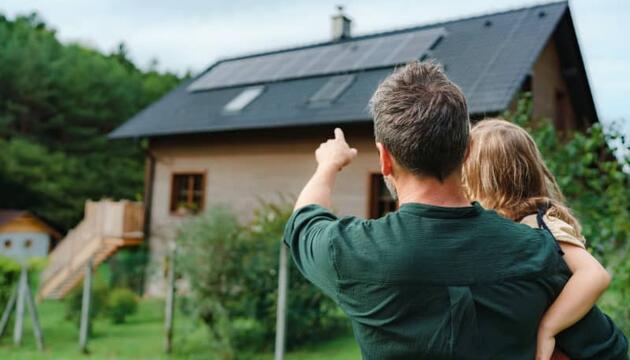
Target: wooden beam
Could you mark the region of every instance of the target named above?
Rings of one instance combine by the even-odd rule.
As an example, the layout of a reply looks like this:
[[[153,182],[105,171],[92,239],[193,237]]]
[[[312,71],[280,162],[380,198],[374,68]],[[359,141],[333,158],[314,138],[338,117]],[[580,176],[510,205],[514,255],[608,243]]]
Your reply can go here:
[[[19,289],[19,284],[13,291],[11,295],[0,320],[0,339],[4,335],[9,321],[10,315],[15,305]]]
[[[31,318],[32,326],[35,339],[38,350],[43,351],[44,349],[43,333],[40,325],[37,311],[33,296],[29,287],[27,286],[26,292],[25,294],[27,302],[28,308]]]
[[[13,337],[15,346],[20,346],[22,342],[23,330],[24,313],[25,295],[28,286],[27,282],[26,271],[26,266],[23,265],[21,271],[18,286],[18,291],[16,311],[16,317]]]

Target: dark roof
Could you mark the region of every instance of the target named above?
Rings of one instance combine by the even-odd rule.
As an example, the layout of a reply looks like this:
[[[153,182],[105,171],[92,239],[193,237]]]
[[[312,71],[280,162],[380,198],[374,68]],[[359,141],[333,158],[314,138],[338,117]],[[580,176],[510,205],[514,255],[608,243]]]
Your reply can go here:
[[[219,61],[195,79],[188,80],[158,101],[142,111],[109,135],[113,138],[152,136],[233,130],[361,122],[371,119],[367,109],[368,101],[377,86],[395,67],[391,66],[375,69],[350,71],[356,78],[337,100],[326,106],[309,106],[309,100],[334,74],[257,83],[265,85],[263,93],[240,112],[226,113],[222,108],[251,84],[211,89],[206,91],[189,91],[190,84],[219,65],[246,59],[301,50],[306,48],[324,51],[329,47],[338,43],[326,42],[313,45],[251,55]],[[568,5],[565,1],[526,8],[351,38],[343,41],[350,43],[370,38],[389,37],[393,34],[419,32],[443,27],[445,34],[427,55],[442,63],[449,78],[460,86],[467,98],[470,114],[496,113],[505,110],[514,98],[538,56],[552,35],[563,15],[568,14]]]
[[[27,211],[9,209],[0,209],[0,226],[10,222],[17,218],[27,213],[25,212]]]
[[[32,218],[48,231],[51,236],[56,239],[62,238],[60,232],[38,217],[33,215],[29,212],[25,210],[7,209],[0,209],[0,226],[7,224],[19,218],[24,217],[28,217]]]

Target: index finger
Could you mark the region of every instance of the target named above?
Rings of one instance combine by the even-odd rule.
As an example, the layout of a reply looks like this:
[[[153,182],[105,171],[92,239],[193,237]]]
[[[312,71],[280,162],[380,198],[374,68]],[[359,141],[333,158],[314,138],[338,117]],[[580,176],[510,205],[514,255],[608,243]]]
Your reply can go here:
[[[345,142],[345,137],[343,131],[339,128],[335,128],[334,132],[336,141],[337,140],[344,140]]]

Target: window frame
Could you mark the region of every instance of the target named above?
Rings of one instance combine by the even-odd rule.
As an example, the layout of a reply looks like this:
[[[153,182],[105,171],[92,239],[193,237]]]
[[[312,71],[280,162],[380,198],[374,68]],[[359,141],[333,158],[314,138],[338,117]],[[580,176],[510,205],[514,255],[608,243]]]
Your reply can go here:
[[[379,197],[377,192],[379,188],[376,184],[375,178],[382,178],[383,174],[379,171],[369,171],[367,178],[367,186],[368,206],[367,210],[366,215],[368,219],[376,219],[381,217],[385,215],[385,214],[377,216],[378,211]],[[399,206],[398,201],[394,201],[396,205],[392,211],[396,211]]]
[[[169,188],[169,214],[173,216],[182,216],[183,214],[178,213],[178,209],[174,202],[175,198],[174,194],[175,176],[188,176],[192,178],[194,176],[201,176],[201,191],[200,204],[198,209],[193,214],[199,213],[205,209],[206,202],[207,188],[207,170],[178,170],[171,172]],[[188,199],[195,195],[191,192],[188,196]],[[189,181],[189,187],[190,185],[190,179]]]

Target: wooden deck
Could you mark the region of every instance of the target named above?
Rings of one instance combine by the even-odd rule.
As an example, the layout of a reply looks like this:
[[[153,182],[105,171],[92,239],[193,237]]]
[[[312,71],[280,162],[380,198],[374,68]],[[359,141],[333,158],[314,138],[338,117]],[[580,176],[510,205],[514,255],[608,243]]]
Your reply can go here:
[[[84,219],[73,229],[66,236],[49,255],[47,267],[42,271],[39,298],[61,299],[82,280],[87,261],[91,258],[95,268],[122,247],[137,245],[143,240],[143,208],[141,203],[126,201],[117,201],[103,200],[98,202],[86,201]]]

